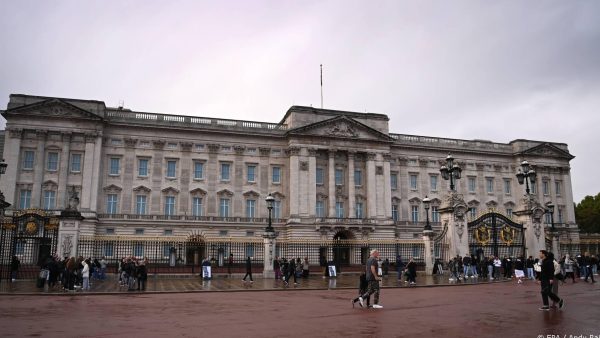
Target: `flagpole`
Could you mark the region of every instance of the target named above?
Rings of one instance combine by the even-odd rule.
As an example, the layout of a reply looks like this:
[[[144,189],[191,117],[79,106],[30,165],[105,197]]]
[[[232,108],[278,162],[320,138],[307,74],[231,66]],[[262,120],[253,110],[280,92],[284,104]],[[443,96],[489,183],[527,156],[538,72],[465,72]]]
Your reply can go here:
[[[323,109],[323,78],[322,63],[320,66],[320,77],[321,93],[321,109]]]

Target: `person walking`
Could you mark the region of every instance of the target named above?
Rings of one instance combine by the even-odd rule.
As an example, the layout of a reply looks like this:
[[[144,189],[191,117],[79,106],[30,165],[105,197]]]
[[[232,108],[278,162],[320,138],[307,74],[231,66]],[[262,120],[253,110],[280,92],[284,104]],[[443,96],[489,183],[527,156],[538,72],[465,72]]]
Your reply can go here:
[[[586,284],[588,281],[588,277],[591,277],[591,283],[595,283],[593,271],[592,266],[594,262],[594,261],[590,255],[589,252],[586,252],[584,257],[583,260],[583,264],[585,268],[585,280]]]
[[[309,263],[308,258],[306,255],[302,263],[302,269],[303,267],[302,275],[305,279],[309,277]]]
[[[565,257],[563,264],[564,264],[565,275],[565,279],[571,277],[574,284],[575,283],[576,283],[574,271],[574,266],[575,262],[571,259],[569,254],[566,254]]]
[[[246,260],[246,273],[242,281],[246,282],[246,278],[249,277],[250,279],[250,283],[253,283],[253,281],[251,267],[251,258],[249,255]]]
[[[233,261],[234,263],[234,258],[233,253],[230,253],[228,260],[228,274],[231,275],[232,271]]]
[[[90,290],[90,286],[89,282],[90,276],[90,264],[85,260],[84,259],[81,263],[82,267],[83,267],[81,272],[82,274],[82,291],[85,291]]]
[[[524,281],[521,279],[525,277],[524,271],[524,267],[525,265],[522,259],[518,257],[515,263],[515,276],[517,279],[517,283],[520,284]]]
[[[551,255],[545,250],[540,250],[539,256],[541,264],[541,270],[539,276],[541,286],[541,290],[543,305],[539,310],[544,311],[549,311],[549,298],[558,304],[559,309],[563,308],[565,303],[563,299],[559,298],[557,295],[552,292],[552,285],[554,282],[555,274],[554,261]]]
[[[366,273],[363,271],[359,277],[359,297],[354,298],[352,301],[352,307],[354,308],[356,302],[358,302],[361,295],[367,292],[368,286],[368,282],[366,278]],[[367,297],[366,301],[368,309],[370,306],[370,297]],[[362,308],[364,306],[363,305],[359,303]]]
[[[273,261],[273,267],[275,278],[276,280],[281,278],[281,268],[280,264],[279,257],[275,257],[275,258]]]
[[[290,275],[294,277],[294,284],[297,285],[296,266],[296,260],[293,258],[292,257],[289,261],[287,274],[286,278],[286,282],[289,283],[290,279]]]
[[[137,270],[137,277],[138,275],[137,282],[137,290],[145,291],[146,287],[147,275],[147,265],[148,261],[145,257],[142,262],[138,265]]]
[[[365,305],[364,300],[374,294],[374,301],[373,308],[379,309],[384,307],[379,304],[380,286],[381,276],[378,275],[378,261],[379,253],[377,249],[371,250],[369,259],[367,261],[365,269],[366,278],[368,283],[367,291],[360,296],[358,300],[361,306],[364,307]]]
[[[532,256],[529,256],[526,262],[527,274],[527,278],[533,280],[535,279],[534,274],[534,260]]]
[[[415,285],[416,283],[416,267],[417,267],[416,263],[412,257],[409,261],[409,262],[407,265],[408,277],[409,285]]]
[[[397,255],[396,258],[395,264],[396,266],[398,282],[402,280],[402,274],[405,267],[405,265],[401,257],[401,255]]]
[[[14,282],[16,281],[19,268],[20,268],[20,261],[18,257],[17,256],[13,256],[11,263],[11,281]]]

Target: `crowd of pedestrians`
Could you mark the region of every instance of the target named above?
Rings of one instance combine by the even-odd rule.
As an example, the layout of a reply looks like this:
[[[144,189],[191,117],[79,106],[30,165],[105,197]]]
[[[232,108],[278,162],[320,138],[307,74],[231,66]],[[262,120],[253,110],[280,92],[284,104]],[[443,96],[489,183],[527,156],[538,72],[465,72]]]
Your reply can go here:
[[[310,264],[307,256],[302,259],[300,257],[287,259],[282,257],[276,257],[273,262],[273,267],[275,274],[275,279],[281,279],[287,287],[293,277],[294,285],[298,285],[298,279],[303,278],[305,279],[309,277],[309,272]]]
[[[77,290],[87,291],[91,289],[92,284],[91,280],[102,280],[106,279],[106,270],[107,264],[105,259],[97,259],[85,258],[81,256],[77,258],[73,257],[67,257],[61,258],[55,255],[47,258],[42,264],[36,284],[38,288],[47,288],[52,291],[59,285],[64,292],[73,292]],[[17,270],[13,274],[13,282],[17,275]]]

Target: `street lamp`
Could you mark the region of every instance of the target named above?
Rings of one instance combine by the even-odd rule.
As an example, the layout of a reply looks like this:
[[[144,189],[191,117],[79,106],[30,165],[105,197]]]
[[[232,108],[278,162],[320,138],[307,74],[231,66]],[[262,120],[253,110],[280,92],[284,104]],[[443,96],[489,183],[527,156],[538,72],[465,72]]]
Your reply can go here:
[[[271,214],[273,207],[273,206],[275,199],[270,192],[267,197],[265,199],[267,204],[268,212],[268,225],[265,229],[265,232],[272,233],[274,233],[274,229],[272,226],[272,221]]]
[[[547,213],[551,214],[550,215],[551,231],[554,232],[555,230],[554,217],[553,219],[554,209],[555,205],[551,202],[547,202],[546,205],[547,209]]]
[[[429,219],[429,210],[431,201],[427,196],[421,201],[423,202],[426,213],[426,223],[424,227],[424,232],[431,232],[432,230],[432,228]]]
[[[529,183],[533,186],[535,183],[537,173],[530,167],[529,163],[525,160],[521,162],[521,166],[518,170],[516,176],[520,185],[522,185],[525,183],[526,189],[526,193],[528,196],[530,192]]]
[[[4,175],[6,172],[7,164],[3,158],[0,162],[0,175]]]
[[[446,165],[442,165],[440,169],[441,175],[444,180],[450,180],[450,189],[453,190],[455,189],[455,180],[461,179],[461,175],[462,169],[456,164],[454,164],[454,159],[451,154],[448,154],[446,161]]]

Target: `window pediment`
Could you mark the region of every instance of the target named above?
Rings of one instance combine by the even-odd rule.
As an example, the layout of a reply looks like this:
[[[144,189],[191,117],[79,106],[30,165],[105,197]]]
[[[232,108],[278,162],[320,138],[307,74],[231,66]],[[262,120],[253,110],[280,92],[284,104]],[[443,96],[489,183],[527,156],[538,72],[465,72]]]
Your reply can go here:
[[[166,194],[178,194],[179,192],[179,190],[178,190],[173,187],[168,187],[162,190],[161,191]]]
[[[256,198],[260,197],[260,194],[255,191],[251,190],[244,193],[243,194],[244,197],[249,198]]]
[[[205,196],[207,193],[206,191],[200,188],[197,188],[190,191],[190,194],[195,195]]]
[[[139,192],[150,193],[151,191],[151,189],[142,185],[139,186],[133,189],[134,192]]]
[[[227,189],[223,189],[217,192],[218,197],[219,196],[224,197],[231,197],[235,194],[234,193]]]
[[[110,185],[103,188],[104,191],[110,193],[117,193],[122,191],[122,188],[113,184]]]

